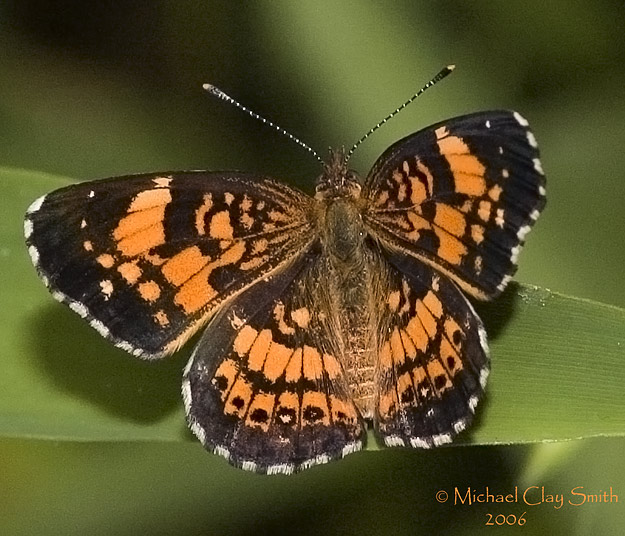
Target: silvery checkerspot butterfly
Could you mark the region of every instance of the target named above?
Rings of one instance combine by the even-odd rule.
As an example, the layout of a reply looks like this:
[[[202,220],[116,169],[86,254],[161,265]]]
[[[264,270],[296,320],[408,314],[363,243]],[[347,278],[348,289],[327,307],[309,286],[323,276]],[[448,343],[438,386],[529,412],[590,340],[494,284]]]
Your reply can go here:
[[[465,294],[484,301],[498,295],[512,278],[521,245],[545,204],[545,182],[535,139],[525,119],[514,111],[487,111],[447,120],[399,140],[381,155],[364,181],[349,166],[344,150],[332,151],[317,179],[314,198],[267,177],[233,172],[197,171],[133,175],[72,185],[39,198],[28,209],[25,221],[26,243],[37,271],[56,299],[63,302],[118,347],[145,359],[159,359],[172,354],[200,329],[205,329],[185,369],[182,389],[189,425],[204,446],[240,468],[265,473],[291,473],[359,451],[364,445],[368,421],[386,446],[430,447],[448,443],[469,424],[487,382],[489,359],[485,330]]]

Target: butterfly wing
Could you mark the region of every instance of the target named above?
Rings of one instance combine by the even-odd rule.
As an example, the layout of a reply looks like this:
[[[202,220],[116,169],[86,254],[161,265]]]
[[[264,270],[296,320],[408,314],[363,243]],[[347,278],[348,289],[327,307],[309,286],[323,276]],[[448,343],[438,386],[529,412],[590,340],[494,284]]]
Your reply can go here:
[[[332,333],[329,311],[319,304],[319,286],[325,279],[319,253],[308,252],[279,274],[270,285],[260,282],[236,298],[228,309],[221,312],[209,323],[185,370],[183,392],[190,427],[207,449],[223,456],[233,465],[262,473],[290,473],[337,458],[361,449],[364,441],[365,427],[353,403],[341,364],[337,358],[336,335]]]
[[[434,125],[407,137],[394,144],[380,157],[367,178],[363,192],[369,206],[363,217],[372,235],[406,255],[419,259],[435,267],[452,278],[463,290],[480,299],[492,298],[503,290],[516,269],[516,260],[526,236],[545,204],[545,182],[536,142],[526,120],[516,112],[488,111],[456,118]]]
[[[35,201],[28,210],[25,221],[25,235],[31,257],[40,275],[56,299],[66,303],[103,335],[120,347],[142,357],[157,358],[175,351],[207,320],[222,303],[259,280],[279,270],[310,244],[312,235],[308,215],[309,197],[270,179],[230,173],[183,172],[178,173],[136,175],[73,185],[53,192]]]
[[[385,333],[380,341],[375,419],[375,430],[387,446],[407,446],[427,448],[449,442],[471,422],[475,408],[483,393],[489,371],[488,350],[484,328],[472,307],[454,282],[424,263],[410,257],[392,257],[387,251],[384,255],[389,263],[388,290],[382,314],[382,325],[386,326]]]

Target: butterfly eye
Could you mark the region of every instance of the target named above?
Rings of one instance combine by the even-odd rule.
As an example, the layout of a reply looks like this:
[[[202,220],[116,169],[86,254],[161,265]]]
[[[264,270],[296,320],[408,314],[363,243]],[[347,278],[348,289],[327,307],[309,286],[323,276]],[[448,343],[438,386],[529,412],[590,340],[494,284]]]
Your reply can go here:
[[[316,199],[324,199],[329,196],[330,185],[326,181],[322,182],[318,181],[316,186],[315,189],[315,194]]]
[[[353,197],[359,197],[362,189],[361,180],[359,175],[353,170],[349,170],[346,174],[346,187],[352,196]]]

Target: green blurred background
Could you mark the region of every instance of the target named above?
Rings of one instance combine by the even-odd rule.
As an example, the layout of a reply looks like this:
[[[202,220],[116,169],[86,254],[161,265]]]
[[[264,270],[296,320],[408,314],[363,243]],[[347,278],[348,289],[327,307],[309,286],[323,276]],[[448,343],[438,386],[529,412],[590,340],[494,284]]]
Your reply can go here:
[[[368,140],[352,159],[353,166],[365,175],[375,158],[392,142],[434,121],[488,108],[516,108],[530,121],[541,148],[548,184],[548,206],[521,257],[518,280],[574,295],[625,307],[625,216],[625,31],[623,4],[618,0],[495,2],[383,2],[351,1],[193,2],[189,1],[113,2],[6,0],[0,5],[0,164],[86,179],[136,172],[184,169],[234,169],[263,172],[310,191],[319,169],[315,160],[289,141],[202,91],[201,84],[209,81],[323,152],[329,146],[350,145],[448,63],[456,63],[456,71]],[[595,439],[540,446],[456,447],[429,452],[391,451],[362,453],[293,477],[262,477],[232,469],[219,458],[206,454],[198,444],[84,444],[5,439],[0,442],[0,534],[320,534],[427,534],[435,532],[466,534],[499,532],[533,534],[621,534],[624,525],[625,473],[624,439]],[[548,493],[564,493],[578,485],[593,493],[612,488],[621,502],[556,509],[549,505],[455,506],[436,502],[436,491],[472,488],[503,492],[528,485],[545,486]],[[487,513],[520,514],[527,509],[524,527],[486,527]]]

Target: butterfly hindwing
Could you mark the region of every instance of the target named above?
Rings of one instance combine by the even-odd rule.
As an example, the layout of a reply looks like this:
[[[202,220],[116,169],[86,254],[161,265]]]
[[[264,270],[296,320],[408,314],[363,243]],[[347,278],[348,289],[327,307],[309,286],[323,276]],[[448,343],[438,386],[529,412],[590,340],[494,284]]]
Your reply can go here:
[[[517,257],[526,235],[537,218],[545,203],[545,182],[536,142],[526,120],[516,112],[488,111],[451,119],[432,126],[409,136],[391,146],[377,161],[367,179],[363,193],[369,206],[363,217],[372,233],[386,243],[437,268],[454,279],[464,290],[481,299],[487,299],[501,293],[516,269]]]
[[[469,303],[454,282],[418,260],[385,252],[391,266],[384,324],[388,326],[386,337],[382,339],[379,354],[375,430],[388,446],[410,446],[427,448],[449,442],[471,422],[476,405],[483,394],[489,371],[489,358],[485,332],[480,320]]]
[[[349,454],[363,447],[365,427],[351,398],[342,367],[335,351],[335,342],[327,331],[323,312],[314,298],[314,289],[319,284],[320,258],[318,253],[307,253],[267,282],[260,282],[234,300],[229,308],[218,314],[209,324],[189,362],[183,382],[183,393],[190,427],[207,448],[227,458],[232,465],[262,473],[290,473]]]
[[[28,248],[40,275],[57,299],[66,303],[102,334],[120,347],[142,357],[154,358],[173,352],[199,328],[221,303],[286,263],[310,243],[310,226],[306,210],[309,198],[286,186],[267,179],[230,173],[184,172],[128,176],[74,185],[53,192],[34,202],[26,213],[25,228]]]

